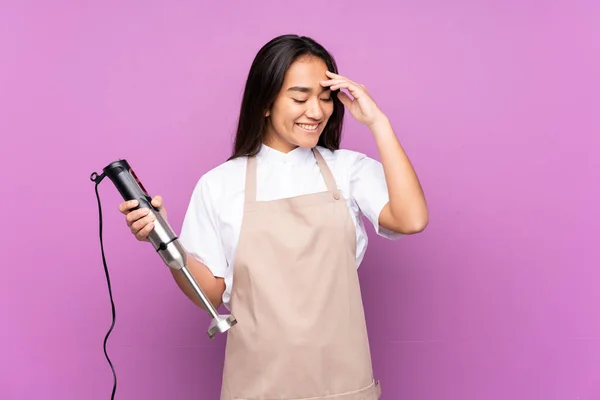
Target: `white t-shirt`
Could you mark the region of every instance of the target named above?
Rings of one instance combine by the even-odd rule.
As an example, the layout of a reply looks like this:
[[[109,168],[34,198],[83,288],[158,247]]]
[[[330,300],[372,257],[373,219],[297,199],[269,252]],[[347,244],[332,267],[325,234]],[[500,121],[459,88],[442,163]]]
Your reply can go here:
[[[226,286],[222,301],[228,310],[233,280],[233,267],[243,214],[247,157],[241,157],[226,162],[209,171],[200,178],[193,191],[179,237],[181,243],[188,252],[208,267],[215,276],[224,278]],[[397,239],[403,235],[385,229],[378,224],[379,214],[389,199],[382,163],[357,152],[343,149],[333,152],[318,145],[319,150],[330,169],[347,204],[356,227],[356,264],[358,269],[364,256],[368,242],[362,216],[369,220],[378,234],[389,239]],[[256,201],[265,201],[298,196],[327,190],[314,155],[310,149],[298,148],[286,154],[263,145],[257,156],[257,176]]]

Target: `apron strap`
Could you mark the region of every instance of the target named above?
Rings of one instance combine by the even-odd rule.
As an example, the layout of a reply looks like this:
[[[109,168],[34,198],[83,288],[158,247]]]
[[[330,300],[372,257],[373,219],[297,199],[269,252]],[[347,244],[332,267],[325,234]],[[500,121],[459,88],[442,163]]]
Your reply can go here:
[[[315,157],[319,166],[326,185],[329,191],[337,191],[337,187],[336,182],[331,171],[320,152],[314,147],[312,150]]]
[[[252,202],[256,201],[256,183],[257,167],[257,163],[256,156],[252,156],[247,158],[246,176],[245,193],[245,202]]]

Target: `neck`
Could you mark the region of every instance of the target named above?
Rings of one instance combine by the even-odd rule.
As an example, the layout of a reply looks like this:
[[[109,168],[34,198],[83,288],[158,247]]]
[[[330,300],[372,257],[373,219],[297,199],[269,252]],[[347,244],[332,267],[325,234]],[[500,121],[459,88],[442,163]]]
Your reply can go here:
[[[265,136],[263,140],[263,144],[273,149],[281,152],[286,154],[297,148],[298,146],[292,144],[281,139],[275,135],[268,132]]]

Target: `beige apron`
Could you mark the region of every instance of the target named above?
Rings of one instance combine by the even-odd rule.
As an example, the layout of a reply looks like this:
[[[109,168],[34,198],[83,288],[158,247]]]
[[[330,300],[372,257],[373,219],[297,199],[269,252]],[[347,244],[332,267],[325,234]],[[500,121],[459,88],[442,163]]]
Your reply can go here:
[[[375,400],[380,398],[379,382],[373,379],[370,351],[356,266],[356,241],[355,226],[331,172],[318,150],[312,149],[328,191],[265,202],[256,202],[256,157],[249,157],[247,167],[244,212],[234,266],[234,280],[230,306],[239,323],[228,332],[223,377],[221,400],[297,400],[320,399],[351,400]]]

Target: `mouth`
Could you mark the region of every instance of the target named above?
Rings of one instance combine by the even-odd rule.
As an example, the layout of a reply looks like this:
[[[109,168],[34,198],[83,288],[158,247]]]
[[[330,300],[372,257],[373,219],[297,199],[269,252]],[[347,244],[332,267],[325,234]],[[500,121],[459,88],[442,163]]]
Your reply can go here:
[[[319,123],[315,124],[309,124],[299,123],[294,124],[304,131],[311,133],[319,132],[318,131]]]

